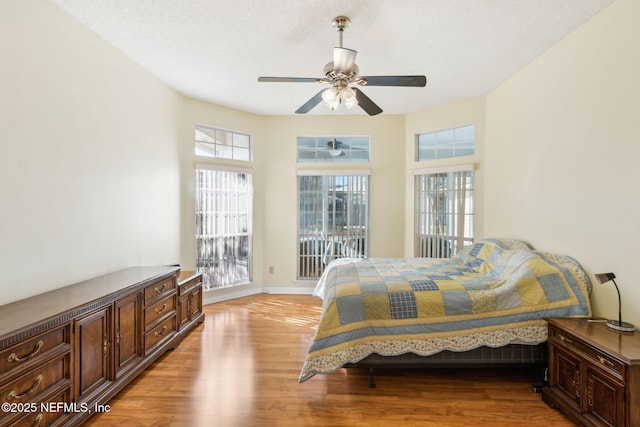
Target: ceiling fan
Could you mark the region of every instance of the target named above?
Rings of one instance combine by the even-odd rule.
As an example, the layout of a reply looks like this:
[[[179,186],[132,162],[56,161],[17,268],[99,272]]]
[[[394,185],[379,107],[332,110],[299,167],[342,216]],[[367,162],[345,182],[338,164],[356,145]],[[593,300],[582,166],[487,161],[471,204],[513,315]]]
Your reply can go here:
[[[332,138],[334,139],[324,142],[318,142],[317,145],[313,142],[309,145],[306,144],[298,147],[299,152],[304,152],[315,158],[316,155],[323,158],[333,158],[346,156],[347,151],[354,153],[360,151],[368,151],[365,149],[349,145],[344,142],[337,139],[338,138]]]
[[[351,147],[343,142],[337,140],[335,137],[332,141],[328,141],[326,145],[327,145],[327,151],[330,156],[334,157],[345,156],[345,150],[349,150]]]
[[[316,152],[325,152],[331,157],[343,157],[346,155],[345,151],[361,151],[361,148],[353,147],[335,138],[331,140],[326,142],[326,145],[313,148]]]
[[[323,100],[330,110],[336,110],[343,103],[348,109],[358,105],[372,117],[384,111],[359,89],[350,85],[389,86],[426,87],[426,77],[422,75],[390,76],[360,76],[358,67],[355,63],[356,51],[343,47],[343,30],[350,25],[350,19],[345,16],[339,16],[333,19],[332,24],[339,32],[339,47],[335,47],[333,51],[333,61],[326,64],[323,71],[324,76],[320,78],[276,77],[259,77],[258,82],[299,82],[306,83],[310,82],[327,83],[330,87],[322,90],[294,112],[298,114],[303,114],[308,112]]]

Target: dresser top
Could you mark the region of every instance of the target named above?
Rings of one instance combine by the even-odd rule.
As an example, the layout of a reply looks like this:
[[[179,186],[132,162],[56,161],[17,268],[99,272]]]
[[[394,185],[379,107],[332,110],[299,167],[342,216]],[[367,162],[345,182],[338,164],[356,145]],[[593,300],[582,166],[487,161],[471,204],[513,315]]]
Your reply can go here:
[[[194,271],[189,271],[181,270],[178,275],[178,284],[182,284],[194,279],[195,278],[202,275],[202,273],[197,273]]]
[[[159,267],[133,267],[87,280],[8,304],[0,306],[0,342],[9,334],[47,321],[83,307],[90,309],[92,303],[111,298],[116,298],[122,291],[135,287],[143,287],[150,282],[174,275],[180,268],[175,266],[163,266]]]
[[[581,318],[547,318],[546,320],[549,324],[557,327],[568,333],[572,334],[594,347],[607,352],[630,364],[640,364],[640,332],[619,332],[611,329],[602,321],[591,322],[587,319]]]

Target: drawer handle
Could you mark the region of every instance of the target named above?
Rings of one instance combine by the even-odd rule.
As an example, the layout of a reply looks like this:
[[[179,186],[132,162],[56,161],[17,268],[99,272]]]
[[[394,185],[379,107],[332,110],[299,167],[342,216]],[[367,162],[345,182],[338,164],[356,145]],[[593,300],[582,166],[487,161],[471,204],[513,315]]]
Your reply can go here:
[[[564,336],[563,335],[559,335],[559,339],[564,342],[571,344],[572,344],[572,341]]]
[[[43,340],[38,340],[32,352],[23,357],[18,357],[16,353],[11,353],[8,357],[7,359],[9,363],[16,361],[18,362],[22,362],[28,360],[32,358],[40,351],[44,344]]]
[[[34,421],[34,422],[32,425],[32,427],[38,427],[41,423],[44,417],[42,413],[38,414]]]
[[[154,334],[156,337],[160,337],[163,336],[167,329],[167,325],[163,326],[162,330],[158,332],[159,331],[154,332]]]
[[[167,286],[167,285],[166,281],[161,287],[155,287],[154,290],[156,294],[162,293],[162,292],[166,290]]]
[[[22,393],[18,394],[14,391],[13,390],[8,393],[7,397],[7,401],[10,401],[14,399],[20,399],[31,395],[39,386],[42,383],[43,379],[43,375],[38,375],[35,381],[30,389]]]
[[[155,308],[154,310],[156,314],[160,314],[164,312],[166,310],[167,306],[166,302],[165,304],[163,304],[162,308]]]
[[[597,357],[600,363],[604,365],[608,365],[609,366],[614,367],[614,363],[610,361],[599,355]]]

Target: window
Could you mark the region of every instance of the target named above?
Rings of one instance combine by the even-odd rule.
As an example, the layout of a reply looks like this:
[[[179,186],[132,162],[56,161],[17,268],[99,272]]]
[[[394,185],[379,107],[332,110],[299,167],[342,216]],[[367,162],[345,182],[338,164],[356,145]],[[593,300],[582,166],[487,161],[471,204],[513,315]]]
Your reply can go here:
[[[475,153],[475,125],[469,125],[450,129],[417,135],[416,161],[431,160],[472,155]]]
[[[321,162],[344,163],[369,163],[369,137],[349,136],[351,137],[298,137],[297,144],[297,161],[300,163],[306,163],[310,162],[315,163]]]
[[[474,178],[472,165],[446,170],[422,170],[414,172],[415,176],[416,235],[415,239],[416,247],[415,252],[417,257],[431,257],[446,258],[450,257],[465,246],[472,244],[474,236]]]
[[[320,173],[316,171],[309,174],[303,174],[298,177],[299,211],[298,240],[298,279],[310,280],[319,278],[325,267],[331,260],[343,257],[367,257],[368,225],[368,209],[369,175],[353,173],[345,174]]]
[[[252,161],[252,152],[251,139],[249,135],[215,128],[201,125],[196,125],[195,130],[195,154],[199,156],[228,159],[244,161]]]
[[[196,168],[196,269],[203,274],[203,288],[210,289],[226,287],[251,281],[252,217],[252,173],[246,171],[216,170],[215,166],[198,164]]]

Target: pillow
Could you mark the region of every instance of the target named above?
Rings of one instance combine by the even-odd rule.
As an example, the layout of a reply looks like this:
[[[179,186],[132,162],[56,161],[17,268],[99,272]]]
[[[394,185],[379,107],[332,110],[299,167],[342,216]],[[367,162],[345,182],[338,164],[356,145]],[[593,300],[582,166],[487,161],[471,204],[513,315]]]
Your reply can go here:
[[[488,238],[484,238],[476,241],[471,245],[465,247],[453,256],[459,258],[464,258],[473,252],[473,256],[485,245],[490,245],[495,246],[503,250],[532,250],[529,244],[523,241],[514,239]]]
[[[487,243],[494,244],[505,250],[531,250],[532,248],[529,244],[524,241],[515,239],[489,238],[483,238],[475,242],[478,243]]]

